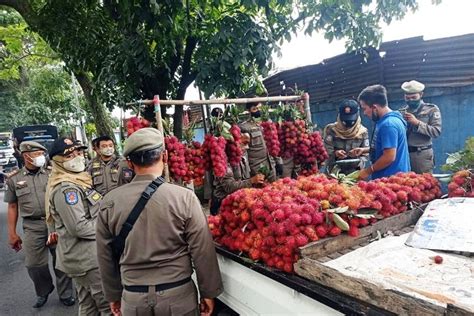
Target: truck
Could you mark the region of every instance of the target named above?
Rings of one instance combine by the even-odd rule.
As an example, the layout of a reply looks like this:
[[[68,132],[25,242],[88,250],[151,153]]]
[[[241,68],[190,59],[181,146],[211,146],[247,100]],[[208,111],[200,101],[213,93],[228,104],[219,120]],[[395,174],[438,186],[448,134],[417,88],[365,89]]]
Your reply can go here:
[[[8,132],[0,133],[0,189],[3,189],[5,180],[4,182],[5,175],[13,170],[18,167],[17,161],[14,155],[14,151],[15,152],[12,138],[12,134]]]
[[[18,151],[20,144],[24,141],[34,141],[39,143],[45,147],[49,152],[54,142],[58,137],[58,131],[56,126],[50,125],[29,125],[18,127],[13,129],[13,138],[15,143],[16,155],[18,162],[19,167],[22,167],[23,163],[21,156]]]

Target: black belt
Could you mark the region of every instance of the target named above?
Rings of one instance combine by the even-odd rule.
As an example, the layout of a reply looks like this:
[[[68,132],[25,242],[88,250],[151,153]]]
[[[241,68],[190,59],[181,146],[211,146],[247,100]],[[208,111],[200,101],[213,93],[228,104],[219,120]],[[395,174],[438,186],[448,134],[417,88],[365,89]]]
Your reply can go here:
[[[426,146],[422,146],[416,147],[412,146],[408,146],[408,150],[410,153],[413,152],[418,152],[430,149],[432,148],[432,145],[428,145]]]
[[[27,216],[29,217],[24,217],[24,219],[31,220],[44,220],[47,218],[44,216]]]
[[[175,282],[161,284],[155,285],[155,292],[168,290],[185,284],[191,281],[191,277],[188,277],[188,278]],[[149,288],[149,286],[145,285],[134,285],[132,286],[124,286],[125,290],[132,292],[143,293],[147,293]]]

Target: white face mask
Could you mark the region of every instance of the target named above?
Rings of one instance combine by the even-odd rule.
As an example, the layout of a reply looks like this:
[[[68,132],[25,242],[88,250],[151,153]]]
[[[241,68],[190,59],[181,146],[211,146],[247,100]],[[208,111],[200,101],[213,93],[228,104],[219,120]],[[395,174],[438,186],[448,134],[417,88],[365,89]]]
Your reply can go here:
[[[114,148],[112,147],[108,147],[106,148],[102,148],[100,149],[100,153],[104,156],[108,157],[113,155],[114,153]]]
[[[40,168],[44,166],[46,162],[46,157],[43,155],[36,157],[35,158],[31,157],[32,163],[35,167],[39,167]]]
[[[82,156],[76,156],[76,157],[70,160],[63,163],[64,168],[72,172],[77,172],[75,173],[81,172],[85,170],[85,158]]]

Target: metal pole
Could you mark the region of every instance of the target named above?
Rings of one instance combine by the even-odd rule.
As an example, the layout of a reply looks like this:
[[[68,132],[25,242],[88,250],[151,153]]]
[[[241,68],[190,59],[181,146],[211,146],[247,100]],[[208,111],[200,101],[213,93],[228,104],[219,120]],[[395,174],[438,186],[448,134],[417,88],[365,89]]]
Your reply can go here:
[[[161,100],[159,104],[166,105],[177,105],[214,104],[244,104],[254,102],[276,102],[280,101],[284,102],[289,101],[296,101],[302,99],[302,96],[275,96],[271,97],[265,97],[247,98],[225,99],[220,99],[198,100]],[[141,100],[139,101],[132,102],[125,104],[129,106],[137,104],[153,105],[153,100]]]
[[[204,133],[207,134],[208,129],[207,125],[206,115],[205,111],[206,105],[202,105],[201,107],[202,119],[203,123]],[[198,87],[198,92],[200,100],[203,100],[201,91]]]
[[[162,122],[161,109],[159,95],[155,95],[153,99],[153,103],[154,107],[155,117],[157,125],[157,129],[164,135],[163,123]],[[167,162],[164,166],[164,177],[166,182],[170,182],[170,178],[168,165]],[[163,145],[166,150],[165,144],[163,144]]]
[[[311,124],[311,132],[313,129],[312,119],[311,115],[310,102],[310,98],[308,93],[304,93],[303,98],[303,99],[305,103],[305,112],[307,121]]]

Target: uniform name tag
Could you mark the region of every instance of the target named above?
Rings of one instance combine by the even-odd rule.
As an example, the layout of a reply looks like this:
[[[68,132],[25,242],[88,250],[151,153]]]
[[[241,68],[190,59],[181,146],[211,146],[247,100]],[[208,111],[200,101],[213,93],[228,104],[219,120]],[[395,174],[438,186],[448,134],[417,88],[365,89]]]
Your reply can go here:
[[[94,162],[92,165],[93,168],[100,168],[101,166],[101,164],[97,162]]]

